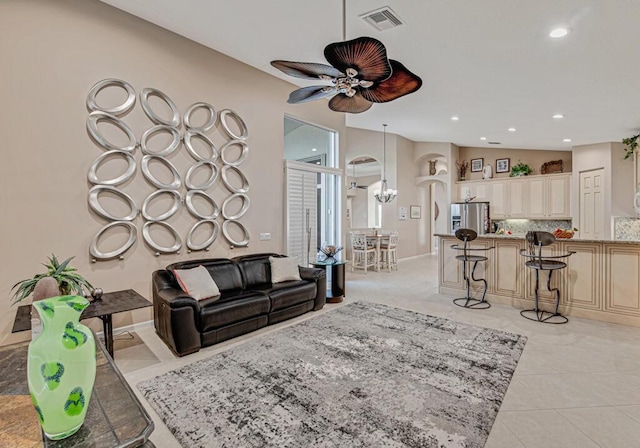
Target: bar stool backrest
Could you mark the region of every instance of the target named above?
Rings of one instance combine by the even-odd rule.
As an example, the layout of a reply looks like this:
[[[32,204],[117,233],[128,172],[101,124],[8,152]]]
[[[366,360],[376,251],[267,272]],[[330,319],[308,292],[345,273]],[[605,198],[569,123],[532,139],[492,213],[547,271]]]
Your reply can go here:
[[[527,250],[529,254],[535,257],[534,260],[541,266],[543,261],[542,254],[542,248],[549,245],[553,244],[556,240],[553,234],[548,232],[540,231],[530,231],[526,233],[525,239],[527,243]]]
[[[366,235],[363,233],[358,233],[352,232],[351,235],[351,240],[352,248],[356,250],[366,250],[367,248],[367,244]]]
[[[455,235],[457,239],[463,241],[463,253],[465,258],[469,257],[468,256],[468,248],[467,246],[468,242],[475,240],[477,237],[477,232],[471,229],[462,228],[455,231]]]

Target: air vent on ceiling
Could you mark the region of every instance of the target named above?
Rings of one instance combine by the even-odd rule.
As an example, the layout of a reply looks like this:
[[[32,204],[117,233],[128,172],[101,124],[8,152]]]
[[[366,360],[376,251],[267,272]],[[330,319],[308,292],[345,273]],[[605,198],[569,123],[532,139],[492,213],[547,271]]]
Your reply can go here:
[[[368,12],[359,16],[364,20],[379,30],[382,31],[404,24],[404,23],[390,7],[386,6],[376,10]]]
[[[486,143],[489,143],[487,144],[495,145],[499,145],[502,143],[500,142],[490,141]]]

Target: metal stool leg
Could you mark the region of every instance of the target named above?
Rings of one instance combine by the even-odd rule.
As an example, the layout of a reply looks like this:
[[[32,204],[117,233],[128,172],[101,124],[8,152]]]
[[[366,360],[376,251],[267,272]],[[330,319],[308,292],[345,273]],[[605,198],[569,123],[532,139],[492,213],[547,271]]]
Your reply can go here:
[[[472,269],[470,279],[467,270],[467,261],[463,259],[463,277],[466,283],[466,296],[461,298],[454,299],[453,301],[455,305],[466,308],[479,309],[489,309],[491,306],[485,299],[488,286],[486,279],[482,278],[479,279],[475,278],[475,270],[479,261],[475,261]],[[476,281],[476,282],[480,281],[484,282],[484,288],[481,300],[470,297],[470,280]]]
[[[520,314],[527,319],[550,324],[563,324],[568,322],[568,318],[558,313],[560,294],[559,288],[551,288],[551,282],[553,270],[549,270],[547,281],[547,290],[555,293],[556,297],[554,312],[553,313],[539,309],[539,270],[536,268],[536,280],[534,294],[534,309],[520,311]],[[531,314],[535,314],[535,319]]]

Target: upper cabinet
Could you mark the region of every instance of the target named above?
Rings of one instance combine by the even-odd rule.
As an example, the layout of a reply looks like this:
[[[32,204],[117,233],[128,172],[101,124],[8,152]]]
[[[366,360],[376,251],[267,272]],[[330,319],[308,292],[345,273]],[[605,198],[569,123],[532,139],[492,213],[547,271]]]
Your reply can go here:
[[[520,218],[537,219],[571,219],[570,197],[571,173],[549,175],[529,176],[481,181],[462,182],[458,183],[458,200],[463,201],[468,197],[473,198],[474,201],[490,201],[490,214],[492,219]]]

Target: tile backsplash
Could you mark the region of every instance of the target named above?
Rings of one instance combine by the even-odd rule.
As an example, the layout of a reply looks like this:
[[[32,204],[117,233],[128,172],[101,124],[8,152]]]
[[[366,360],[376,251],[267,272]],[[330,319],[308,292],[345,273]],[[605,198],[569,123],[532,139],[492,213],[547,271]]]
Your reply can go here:
[[[547,231],[551,233],[557,228],[565,229],[569,229],[573,228],[571,220],[541,220],[519,219],[506,219],[502,220],[492,220],[492,224],[497,224],[499,228],[504,228],[505,231],[510,231],[515,235],[524,235],[529,231]]]
[[[613,232],[615,240],[634,240],[632,241],[640,240],[640,218],[626,217],[613,217]]]

